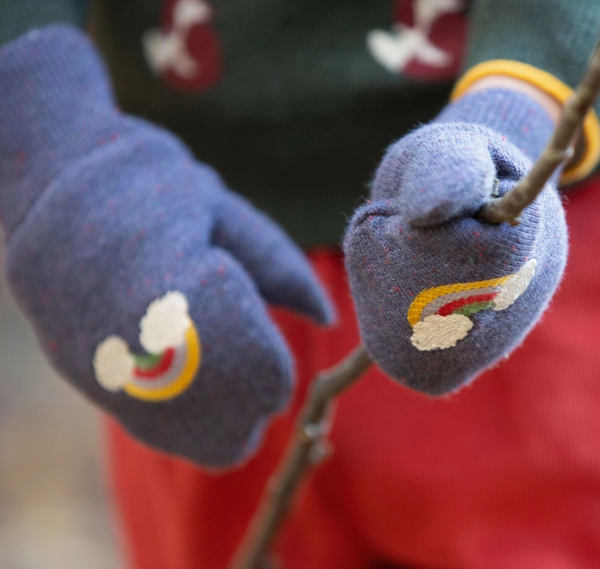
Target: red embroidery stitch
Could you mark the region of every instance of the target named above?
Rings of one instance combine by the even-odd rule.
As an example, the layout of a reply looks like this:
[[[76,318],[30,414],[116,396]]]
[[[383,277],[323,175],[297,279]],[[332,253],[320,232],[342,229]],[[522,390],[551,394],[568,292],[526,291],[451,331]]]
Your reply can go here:
[[[145,369],[138,367],[134,370],[134,376],[139,379],[153,379],[165,374],[169,370],[173,363],[175,356],[175,351],[172,347],[165,351],[160,360],[153,368]]]
[[[486,302],[490,302],[499,294],[495,292],[490,294],[475,295],[455,300],[442,306],[436,313],[441,316],[447,316],[452,313],[469,304],[473,304]]]

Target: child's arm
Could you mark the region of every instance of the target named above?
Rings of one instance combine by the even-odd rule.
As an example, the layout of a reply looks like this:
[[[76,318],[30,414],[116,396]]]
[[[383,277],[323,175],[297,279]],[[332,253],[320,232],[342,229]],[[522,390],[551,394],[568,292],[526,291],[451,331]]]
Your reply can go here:
[[[600,35],[600,3],[587,0],[476,0],[473,4],[470,15],[470,35],[465,67],[466,72],[455,90],[455,97],[459,96],[473,84],[494,75],[516,78],[536,87],[562,104],[583,77],[589,57]],[[561,179],[561,184],[571,184],[586,176],[597,166],[600,155],[600,129],[597,121],[587,120],[578,154],[574,160],[565,170]],[[596,113],[600,113],[600,101],[595,102]]]
[[[456,86],[452,101],[434,122],[408,135],[390,147],[378,169],[371,190],[371,202],[356,211],[345,238],[346,263],[364,342],[377,363],[391,376],[414,389],[436,395],[458,389],[519,344],[544,311],[558,285],[566,262],[567,236],[564,215],[555,186],[549,185],[532,206],[526,209],[520,226],[490,225],[476,220],[475,213],[487,198],[507,192],[539,156],[550,135],[561,106],[581,78],[600,29],[600,5],[580,0],[528,0],[481,0],[474,5],[470,48],[466,73]],[[592,111],[586,120],[581,150],[562,178],[569,184],[592,171],[598,163],[600,134],[597,117]]]

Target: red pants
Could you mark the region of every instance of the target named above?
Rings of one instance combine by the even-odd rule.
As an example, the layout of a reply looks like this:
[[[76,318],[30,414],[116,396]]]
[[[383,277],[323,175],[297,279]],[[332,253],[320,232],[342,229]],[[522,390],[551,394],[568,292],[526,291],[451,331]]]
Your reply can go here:
[[[600,561],[600,177],[572,192],[566,205],[571,234],[571,251],[566,276],[547,314],[519,350],[453,397],[433,400],[393,383],[375,369],[340,398],[332,434],[335,452],[306,485],[294,515],[286,525],[278,546],[285,569],[364,569],[380,565],[444,569],[598,569]],[[225,569],[257,504],[268,476],[276,466],[288,437],[292,419],[315,372],[336,363],[358,343],[355,319],[340,255],[323,251],[312,254],[314,265],[337,305],[341,321],[335,329],[324,330],[282,311],[273,311],[295,354],[297,362],[297,391],[290,413],[275,420],[258,455],[241,468],[223,473],[211,473],[156,453],[132,440],[114,422],[109,424],[111,471],[132,565],[139,569]]]

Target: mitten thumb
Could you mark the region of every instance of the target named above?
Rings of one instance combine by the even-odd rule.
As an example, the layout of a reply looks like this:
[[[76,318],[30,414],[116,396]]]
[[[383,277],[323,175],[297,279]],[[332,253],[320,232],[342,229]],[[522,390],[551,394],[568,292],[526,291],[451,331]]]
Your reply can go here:
[[[375,176],[372,192],[373,199],[397,200],[400,211],[410,225],[422,227],[436,225],[459,216],[472,215],[494,192],[497,171],[489,146],[489,132],[483,127],[464,124],[432,124],[412,133],[389,148]]]

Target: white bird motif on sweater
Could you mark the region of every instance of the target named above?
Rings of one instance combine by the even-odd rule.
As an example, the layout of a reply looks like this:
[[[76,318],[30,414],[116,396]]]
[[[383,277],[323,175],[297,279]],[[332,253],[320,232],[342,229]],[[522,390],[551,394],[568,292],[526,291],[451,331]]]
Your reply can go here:
[[[209,22],[212,16],[212,8],[203,0],[179,0],[176,4],[173,11],[173,29],[166,33],[157,28],[147,30],[143,36],[142,41],[145,56],[152,70],[156,75],[160,75],[169,69],[173,70],[177,75],[183,78],[191,78],[198,75],[201,71],[200,65],[190,54],[186,46],[186,42],[189,30],[193,25]]]
[[[444,67],[450,64],[452,60],[452,55],[435,46],[429,39],[429,34],[434,23],[443,15],[461,11],[464,6],[463,0],[415,0],[413,5],[415,26],[411,28],[403,24],[394,24],[391,31],[378,29],[370,31],[367,35],[367,48],[374,59],[390,72],[396,73],[403,70],[413,60],[434,67]]]

